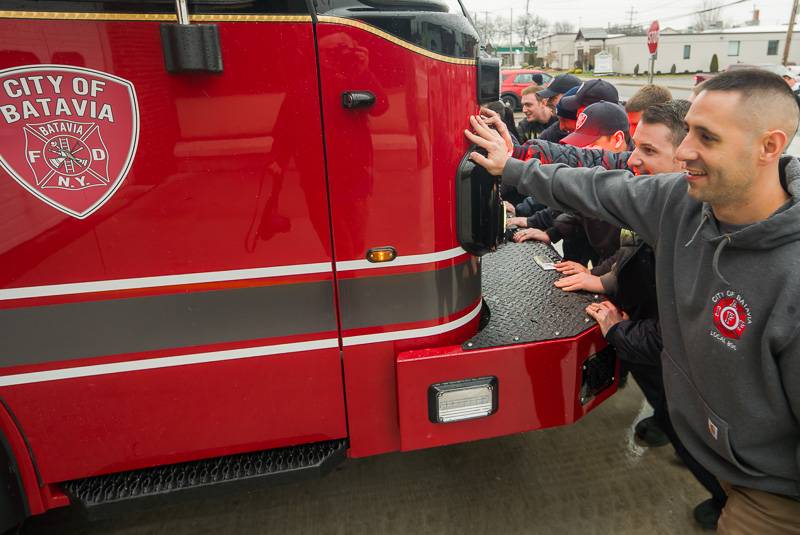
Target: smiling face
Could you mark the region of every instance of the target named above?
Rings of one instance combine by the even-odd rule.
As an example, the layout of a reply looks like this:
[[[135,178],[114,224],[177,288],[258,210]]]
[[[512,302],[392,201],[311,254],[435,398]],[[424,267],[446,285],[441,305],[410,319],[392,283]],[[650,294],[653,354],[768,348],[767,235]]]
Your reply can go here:
[[[523,95],[521,100],[522,106],[522,111],[528,122],[532,122],[547,123],[552,116],[552,110],[547,106],[545,102],[538,99],[535,93],[528,93],[530,94]]]
[[[628,164],[634,167],[641,174],[652,174],[678,172],[682,170],[683,164],[676,156],[677,148],[673,143],[673,134],[666,125],[659,123],[650,124],[641,121],[632,138],[636,147],[628,159]]]
[[[685,163],[689,188],[687,193],[696,200],[714,205],[730,205],[746,201],[758,171],[759,140],[752,123],[742,114],[746,107],[740,93],[729,91],[702,91],[695,99],[685,119],[688,127],[688,134],[677,150],[677,157]]]

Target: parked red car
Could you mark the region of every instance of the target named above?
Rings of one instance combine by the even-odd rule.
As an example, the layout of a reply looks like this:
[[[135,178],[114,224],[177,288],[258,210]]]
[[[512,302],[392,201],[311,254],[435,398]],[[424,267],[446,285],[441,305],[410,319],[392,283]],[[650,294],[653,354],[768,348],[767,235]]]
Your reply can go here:
[[[535,78],[541,77],[542,85],[546,85],[551,81],[553,77],[541,70],[529,69],[509,69],[501,72],[501,100],[515,111],[521,109],[521,91],[526,87],[539,82]]]

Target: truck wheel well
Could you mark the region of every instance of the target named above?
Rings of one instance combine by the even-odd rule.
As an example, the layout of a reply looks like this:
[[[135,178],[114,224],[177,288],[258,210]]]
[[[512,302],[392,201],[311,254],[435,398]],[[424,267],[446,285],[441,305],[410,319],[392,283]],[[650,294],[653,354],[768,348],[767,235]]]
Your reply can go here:
[[[7,439],[4,434],[0,432],[0,533],[4,533],[21,524],[29,514],[23,491],[23,487],[18,466]]]

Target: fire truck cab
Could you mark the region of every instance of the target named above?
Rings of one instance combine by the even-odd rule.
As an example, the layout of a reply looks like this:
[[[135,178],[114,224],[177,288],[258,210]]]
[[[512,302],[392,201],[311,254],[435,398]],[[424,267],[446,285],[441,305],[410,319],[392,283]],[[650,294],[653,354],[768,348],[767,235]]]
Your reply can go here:
[[[463,130],[482,102],[498,99],[498,62],[482,56],[476,31],[457,0],[215,0],[166,1],[9,0],[0,11],[0,257],[0,520],[5,528],[29,516],[71,504],[97,514],[182,493],[205,493],[324,472],[341,459],[455,443],[573,423],[613,393],[616,359],[582,309],[593,296],[568,295],[553,289],[554,272],[540,269],[533,256],[558,257],[547,245],[501,245],[504,220],[496,181],[471,164]]]

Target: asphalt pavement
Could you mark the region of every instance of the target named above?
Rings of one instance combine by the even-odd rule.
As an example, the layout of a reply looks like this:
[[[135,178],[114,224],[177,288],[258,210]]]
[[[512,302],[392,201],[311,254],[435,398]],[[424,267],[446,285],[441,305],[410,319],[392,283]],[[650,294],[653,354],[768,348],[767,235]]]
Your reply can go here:
[[[301,534],[400,534],[503,534],[657,535],[702,533],[692,518],[692,507],[708,497],[676,458],[670,446],[652,449],[641,446],[633,437],[633,425],[650,412],[634,381],[575,425],[439,448],[348,460],[325,478],[211,500],[180,503],[90,523],[73,510],[56,510],[28,521],[21,533],[29,534],[90,535]]]

